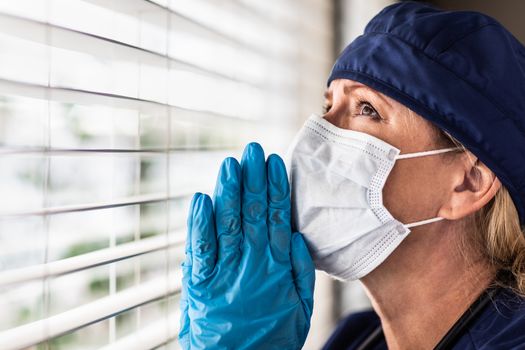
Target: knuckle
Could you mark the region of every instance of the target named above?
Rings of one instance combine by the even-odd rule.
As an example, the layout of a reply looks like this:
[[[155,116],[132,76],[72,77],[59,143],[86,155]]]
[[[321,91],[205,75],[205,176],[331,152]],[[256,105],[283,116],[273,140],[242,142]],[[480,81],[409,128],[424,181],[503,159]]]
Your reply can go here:
[[[279,210],[272,209],[270,212],[269,218],[272,223],[276,225],[282,225],[287,223],[285,218],[285,214],[283,211]]]
[[[203,255],[211,251],[213,246],[212,245],[211,243],[207,241],[202,239],[198,239],[196,242],[196,246],[194,248],[194,252],[192,252],[196,255]]]
[[[232,233],[238,231],[240,227],[240,219],[239,215],[231,214],[227,215],[222,215],[219,220],[219,224],[221,233]]]
[[[277,203],[281,203],[288,200],[288,198],[289,198],[287,189],[283,186],[274,185],[269,187],[269,189],[270,197],[272,201]]]
[[[249,220],[258,221],[265,220],[266,212],[266,203],[258,198],[251,198],[246,200],[243,204],[243,213],[245,218]]]

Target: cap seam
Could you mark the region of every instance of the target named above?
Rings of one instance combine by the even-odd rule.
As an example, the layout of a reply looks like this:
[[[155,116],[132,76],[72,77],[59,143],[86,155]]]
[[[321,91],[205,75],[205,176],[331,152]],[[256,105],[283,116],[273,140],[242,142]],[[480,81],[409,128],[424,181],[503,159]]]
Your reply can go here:
[[[496,23],[487,23],[477,28],[472,30],[464,35],[451,42],[448,46],[440,51],[436,56],[437,57],[444,53],[444,52],[448,50],[453,46],[460,41],[484,28],[488,26],[498,26],[498,24]],[[428,43],[432,42],[432,40]]]

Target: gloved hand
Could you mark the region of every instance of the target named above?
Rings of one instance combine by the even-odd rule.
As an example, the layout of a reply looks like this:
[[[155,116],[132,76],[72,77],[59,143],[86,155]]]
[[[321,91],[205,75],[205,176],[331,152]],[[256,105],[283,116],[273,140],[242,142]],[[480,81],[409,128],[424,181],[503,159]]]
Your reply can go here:
[[[272,153],[265,164],[264,152],[259,144],[251,143],[246,147],[240,164],[233,158],[225,158],[220,170],[214,195],[214,202],[205,194],[196,193],[192,200],[188,221],[188,237],[186,247],[186,258],[182,265],[183,273],[183,286],[180,303],[181,311],[181,325],[179,341],[183,349],[300,349],[303,345],[309,329],[313,306],[313,294],[315,278],[314,266],[301,234],[290,232],[290,191],[285,167],[281,158]]]

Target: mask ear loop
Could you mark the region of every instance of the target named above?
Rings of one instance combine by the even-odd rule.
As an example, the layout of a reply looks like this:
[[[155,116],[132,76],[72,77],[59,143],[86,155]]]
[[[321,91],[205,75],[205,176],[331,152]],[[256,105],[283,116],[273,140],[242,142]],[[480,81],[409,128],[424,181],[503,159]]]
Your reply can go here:
[[[419,157],[431,155],[439,154],[452,151],[462,149],[459,147],[452,147],[450,148],[446,148],[442,149],[425,151],[419,152],[408,153],[402,154],[398,154],[395,159],[403,159]]]
[[[444,153],[452,151],[461,149],[461,147],[453,147],[447,148],[442,149],[417,152],[402,154],[397,155],[395,159],[405,159],[419,157],[432,155]],[[409,228],[427,224],[439,221],[445,219],[442,217],[437,217],[410,223],[402,225]]]
[[[428,219],[410,223],[409,224],[405,224],[403,225],[407,228],[409,228],[422,225],[431,223],[445,219],[442,217],[436,217],[434,218]]]

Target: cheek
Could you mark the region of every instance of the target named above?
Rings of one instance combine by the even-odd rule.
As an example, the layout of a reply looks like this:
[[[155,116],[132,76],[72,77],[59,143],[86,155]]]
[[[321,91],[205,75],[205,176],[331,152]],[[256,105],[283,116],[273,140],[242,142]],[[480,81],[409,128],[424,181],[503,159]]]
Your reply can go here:
[[[393,216],[395,218],[403,223],[407,223],[427,219],[435,216],[443,200],[443,196],[446,195],[446,188],[447,184],[444,163],[437,157],[425,157],[397,161],[386,182],[383,191],[383,202],[385,206]]]

